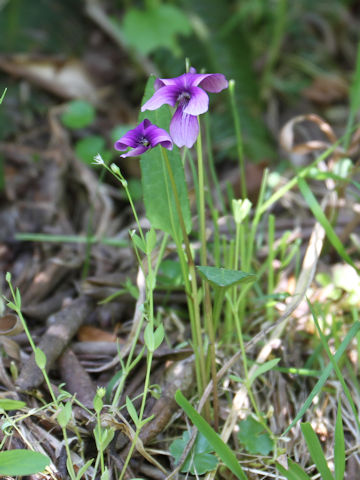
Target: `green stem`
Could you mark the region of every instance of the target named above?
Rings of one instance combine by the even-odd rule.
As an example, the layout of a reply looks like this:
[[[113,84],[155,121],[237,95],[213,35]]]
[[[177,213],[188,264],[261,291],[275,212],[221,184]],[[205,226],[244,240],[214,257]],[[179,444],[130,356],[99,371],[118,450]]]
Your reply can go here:
[[[199,133],[196,145],[198,166],[198,183],[199,205],[199,216],[200,236],[201,248],[200,253],[201,265],[204,266],[207,264],[206,237],[206,229],[205,206],[205,192],[204,171],[203,152],[202,147],[201,130],[201,126],[200,119],[198,119],[199,127]]]
[[[235,81],[230,79],[229,84],[229,90],[231,109],[234,123],[236,139],[237,155],[238,155],[240,175],[241,185],[241,195],[243,199],[247,198],[246,175],[244,154],[243,141],[241,129],[240,120],[236,103],[235,94]]]
[[[176,242],[184,279],[185,285],[191,287],[191,294],[187,287],[188,302],[191,326],[192,334],[194,345],[198,387],[200,397],[203,392],[206,379],[205,359],[203,347],[201,339],[201,326],[199,304],[195,265],[192,255],[189,239],[187,234],[175,181],[170,163],[165,149],[161,148],[162,153],[169,177],[171,186],[173,193],[183,239],[187,260],[187,266],[181,243],[177,239],[176,229],[173,228],[174,234],[174,238]],[[187,267],[190,277],[190,286],[187,275]]]

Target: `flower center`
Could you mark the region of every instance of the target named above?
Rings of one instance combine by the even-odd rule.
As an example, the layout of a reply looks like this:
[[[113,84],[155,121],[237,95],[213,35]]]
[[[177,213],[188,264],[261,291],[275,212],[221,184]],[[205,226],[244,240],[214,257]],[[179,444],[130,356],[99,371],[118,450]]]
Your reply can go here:
[[[182,105],[186,105],[189,101],[191,97],[190,93],[186,91],[182,91],[177,98],[177,102]]]
[[[141,136],[138,140],[138,143],[146,147],[150,146],[150,142],[145,136]]]

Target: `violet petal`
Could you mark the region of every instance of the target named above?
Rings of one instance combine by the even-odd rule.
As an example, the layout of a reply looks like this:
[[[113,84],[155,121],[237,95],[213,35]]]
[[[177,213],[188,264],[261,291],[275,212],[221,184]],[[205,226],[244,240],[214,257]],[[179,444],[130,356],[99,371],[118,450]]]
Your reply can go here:
[[[198,120],[196,116],[190,115],[184,112],[181,106],[177,108],[174,114],[170,124],[170,134],[172,138],[174,143],[179,147],[185,146],[191,148],[194,144],[198,136],[199,130]]]
[[[190,94],[190,100],[184,108],[184,113],[195,115],[199,115],[206,112],[208,109],[209,103],[209,99],[207,94],[200,87],[193,86],[188,89],[188,93]]]
[[[150,146],[149,146],[140,145],[135,148],[124,154],[123,154],[119,156],[123,158],[128,157],[133,157],[138,156],[142,154],[150,148]]]
[[[192,85],[200,87],[209,92],[217,93],[228,87],[228,82],[223,74],[193,74]]]
[[[180,92],[178,87],[174,85],[165,86],[156,91],[152,97],[141,107],[141,111],[150,110],[155,110],[165,104],[168,104],[173,107],[175,106],[178,96]]]
[[[150,143],[151,147],[154,147],[160,144],[165,148],[169,149],[170,151],[173,147],[173,143],[170,136],[165,130],[160,128],[155,125],[152,125],[147,128],[145,133],[146,137]]]

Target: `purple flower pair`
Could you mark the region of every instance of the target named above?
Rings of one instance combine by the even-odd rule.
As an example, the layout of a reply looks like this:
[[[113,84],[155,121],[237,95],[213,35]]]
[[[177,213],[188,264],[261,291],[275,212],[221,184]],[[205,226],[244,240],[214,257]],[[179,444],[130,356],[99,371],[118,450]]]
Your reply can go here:
[[[197,116],[208,111],[209,99],[205,91],[217,93],[228,87],[228,82],[223,74],[197,74],[195,69],[191,68],[189,73],[170,79],[157,79],[154,85],[156,93],[142,106],[141,111],[150,110],[155,110],[165,104],[177,107],[170,123],[170,135],[164,130],[154,125],[146,119],[138,125],[135,129],[131,130],[115,143],[115,149],[122,151],[129,147],[134,149],[120,156],[123,157],[140,155],[150,148],[153,148],[159,144],[171,151],[174,142],[178,147],[186,146],[190,148],[194,145],[199,133],[199,128]]]

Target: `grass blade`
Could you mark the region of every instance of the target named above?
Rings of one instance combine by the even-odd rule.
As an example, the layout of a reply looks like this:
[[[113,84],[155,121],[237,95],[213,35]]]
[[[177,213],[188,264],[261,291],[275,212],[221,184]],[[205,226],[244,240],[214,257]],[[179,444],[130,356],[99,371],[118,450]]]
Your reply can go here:
[[[336,234],[330,223],[326,217],[320,205],[311,191],[305,180],[302,178],[298,178],[298,185],[301,192],[308,205],[316,219],[321,224],[325,231],[328,239],[337,252],[344,260],[358,271],[356,266],[350,257],[347,253],[342,243]]]
[[[322,480],[334,480],[334,479],[330,471],[319,440],[310,423],[306,422],[306,423],[301,424],[301,429],[304,436],[310,454],[313,460],[316,465],[318,470],[321,475]]]
[[[291,423],[286,429],[282,435],[286,435],[289,430],[297,423],[311,404],[313,399],[319,392],[325,383],[328,377],[333,369],[332,363],[329,363],[324,370],[318,381],[295,418]],[[351,341],[355,336],[360,329],[360,322],[355,322],[349,331],[340,345],[339,348],[333,357],[334,361],[338,362],[341,357],[344,353],[347,347]]]
[[[230,470],[232,471],[235,476],[241,480],[247,480],[246,476],[234,454],[229,447],[203,418],[192,406],[183,395],[179,389],[175,395],[175,400],[188,416],[194,424],[211,445],[216,453]]]
[[[7,90],[7,88],[5,88],[0,98],[0,105],[1,105],[5,97]]]
[[[288,470],[285,469],[282,465],[277,462],[276,465],[279,472],[285,477],[289,480],[310,480],[310,478],[299,465],[288,459]]]
[[[342,420],[341,407],[341,402],[339,402],[337,413],[335,429],[335,438],[334,453],[335,475],[335,480],[343,480],[344,476],[345,468],[345,450],[344,433]]]

